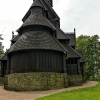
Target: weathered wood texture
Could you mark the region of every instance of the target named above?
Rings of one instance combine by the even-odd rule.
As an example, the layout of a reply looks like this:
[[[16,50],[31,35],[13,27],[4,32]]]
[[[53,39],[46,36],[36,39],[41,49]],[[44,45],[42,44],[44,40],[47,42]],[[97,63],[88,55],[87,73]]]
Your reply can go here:
[[[11,53],[11,60],[10,64],[11,62],[10,69],[11,67],[10,72],[11,73],[18,73],[22,72],[20,73],[29,72],[63,72],[63,56],[61,52],[45,50],[29,50],[25,51],[26,50],[22,51],[19,51]]]
[[[6,75],[7,63],[7,61],[5,60],[1,62],[1,73],[0,77],[4,77],[4,75]]]
[[[67,67],[67,71],[68,75],[78,75],[78,69],[77,58],[70,58],[66,61],[67,65],[66,63]]]

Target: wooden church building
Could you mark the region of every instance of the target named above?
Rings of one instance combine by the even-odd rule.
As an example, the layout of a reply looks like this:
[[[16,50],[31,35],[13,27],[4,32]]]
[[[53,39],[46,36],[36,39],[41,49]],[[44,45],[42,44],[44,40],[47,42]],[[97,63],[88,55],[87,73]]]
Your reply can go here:
[[[12,32],[12,37],[11,44],[10,48],[6,52],[0,60],[1,62],[1,66],[2,72],[1,77],[5,77],[6,82],[5,80],[4,85],[5,89],[16,90],[20,91],[39,90],[44,90],[62,88],[67,87],[73,85],[81,85],[83,81],[85,75],[84,74],[84,67],[85,61],[81,50],[77,51],[75,50],[76,42],[76,33],[74,28],[74,32],[63,32],[60,28],[60,19],[59,17],[53,9],[53,1],[51,0],[33,0],[33,4],[31,6],[28,11],[22,19],[23,23],[19,29],[17,30],[18,34],[18,35],[15,36]]]

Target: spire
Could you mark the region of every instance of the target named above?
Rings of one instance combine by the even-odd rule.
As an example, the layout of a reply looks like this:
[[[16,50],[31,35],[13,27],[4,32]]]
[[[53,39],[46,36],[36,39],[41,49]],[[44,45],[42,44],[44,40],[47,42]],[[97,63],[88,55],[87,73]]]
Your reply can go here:
[[[32,0],[34,1],[31,7],[32,8],[33,7],[37,7],[35,6],[43,8],[42,4],[41,4],[40,0]]]
[[[76,29],[74,27],[74,35],[76,33]]]
[[[14,31],[12,31],[12,40],[14,37]]]
[[[53,7],[53,1],[51,0],[45,0],[49,5]]]

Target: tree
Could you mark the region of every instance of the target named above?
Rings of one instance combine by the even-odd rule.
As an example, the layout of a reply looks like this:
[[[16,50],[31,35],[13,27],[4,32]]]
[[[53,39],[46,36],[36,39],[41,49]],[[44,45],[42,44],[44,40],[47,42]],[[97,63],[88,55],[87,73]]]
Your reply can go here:
[[[4,53],[4,49],[3,51],[4,46],[3,46],[1,41],[0,42],[0,59],[1,57]],[[0,35],[0,40],[1,40],[3,40],[2,35],[1,33]],[[0,64],[0,75],[1,73],[1,62]]]
[[[82,35],[78,37],[76,41],[77,41],[77,44],[76,49],[80,49],[83,50],[84,56],[86,63],[86,70],[87,78],[89,78],[91,76],[93,78],[95,77],[96,73],[98,73],[99,68],[100,70],[100,62],[99,64],[100,60],[100,45],[99,36],[97,35],[90,36],[84,35]]]

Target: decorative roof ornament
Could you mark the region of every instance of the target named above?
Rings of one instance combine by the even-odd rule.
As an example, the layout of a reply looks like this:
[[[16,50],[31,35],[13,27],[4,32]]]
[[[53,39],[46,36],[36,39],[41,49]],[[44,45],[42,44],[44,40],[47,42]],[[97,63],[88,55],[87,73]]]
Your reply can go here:
[[[14,31],[12,31],[12,40],[14,37]]]
[[[76,29],[74,27],[74,35],[76,33]]]

